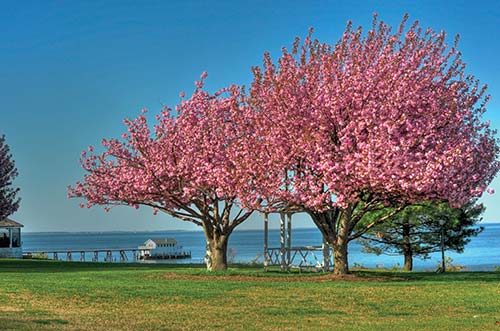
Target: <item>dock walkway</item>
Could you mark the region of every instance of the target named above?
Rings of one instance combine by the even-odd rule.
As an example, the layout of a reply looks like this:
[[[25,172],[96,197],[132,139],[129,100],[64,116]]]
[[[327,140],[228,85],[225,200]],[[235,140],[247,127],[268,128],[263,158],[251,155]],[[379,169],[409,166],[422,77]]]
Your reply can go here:
[[[129,258],[127,254],[129,251],[133,261],[139,261],[139,248],[106,248],[92,249],[86,248],[84,249],[72,249],[50,250],[43,250],[23,252],[23,257],[28,259],[37,256],[47,256],[48,258],[52,257],[53,260],[62,260],[64,256],[66,261],[75,261],[86,262],[86,254],[91,254],[91,259],[88,261],[99,262],[101,257],[104,258],[103,262],[128,262]],[[113,253],[118,253],[118,261],[117,260]]]

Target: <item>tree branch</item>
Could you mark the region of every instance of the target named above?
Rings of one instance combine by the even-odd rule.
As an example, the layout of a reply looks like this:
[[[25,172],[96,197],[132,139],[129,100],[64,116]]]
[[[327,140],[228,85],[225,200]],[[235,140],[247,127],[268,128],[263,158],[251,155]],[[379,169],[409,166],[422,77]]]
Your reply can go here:
[[[397,207],[392,211],[388,214],[369,224],[363,229],[355,234],[351,235],[348,240],[350,241],[358,238],[374,227],[384,222],[396,214],[400,211],[406,206],[404,205],[400,205],[402,206]]]

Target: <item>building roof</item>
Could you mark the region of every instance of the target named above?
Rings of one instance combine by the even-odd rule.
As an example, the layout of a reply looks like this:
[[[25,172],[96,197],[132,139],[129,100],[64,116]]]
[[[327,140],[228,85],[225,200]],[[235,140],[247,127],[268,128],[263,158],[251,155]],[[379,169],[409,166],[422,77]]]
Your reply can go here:
[[[12,220],[7,218],[0,220],[0,227],[11,227],[19,228],[24,227],[23,225]]]
[[[149,239],[152,241],[156,244],[175,244],[177,243],[176,239],[172,238],[165,238],[161,239]]]

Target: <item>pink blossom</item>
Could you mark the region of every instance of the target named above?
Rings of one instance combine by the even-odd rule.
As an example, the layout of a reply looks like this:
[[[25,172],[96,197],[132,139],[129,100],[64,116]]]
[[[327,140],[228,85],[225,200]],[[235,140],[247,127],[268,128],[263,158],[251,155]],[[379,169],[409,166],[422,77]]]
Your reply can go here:
[[[122,136],[123,140],[113,139],[102,141],[104,150],[101,154],[82,154],[81,165],[86,172],[82,180],[69,189],[69,196],[86,199],[89,207],[93,205],[103,205],[107,211],[110,206],[125,205],[135,208],[144,205],[153,208],[153,214],[162,211],[183,221],[191,222],[205,228],[209,241],[216,242],[219,231],[227,238],[234,228],[249,217],[253,210],[238,211],[234,212],[237,206],[242,207],[242,196],[249,190],[244,186],[248,184],[246,169],[250,160],[249,150],[245,146],[245,137],[251,135],[253,131],[249,121],[251,110],[246,104],[245,96],[240,93],[240,87],[232,86],[221,90],[212,95],[202,90],[196,90],[190,98],[175,107],[180,111],[175,115],[170,112],[170,108],[164,108],[156,117],[152,126],[143,114],[132,120],[125,120],[126,131]]]
[[[269,197],[266,206],[296,205],[317,212],[348,206],[357,203],[366,192],[370,192],[370,199],[381,202],[414,202],[424,200],[446,200],[459,205],[484,192],[481,187],[490,182],[498,170],[497,156],[499,148],[491,131],[480,119],[484,110],[485,88],[479,88],[468,78],[456,47],[446,48],[444,33],[422,33],[417,23],[411,26],[405,35],[393,30],[374,16],[374,29],[365,37],[360,29],[354,30],[349,26],[335,47],[306,39],[302,46],[296,41],[292,53],[283,48],[282,56],[274,63],[268,53],[264,54],[264,66],[253,68],[254,78],[250,91],[250,103],[257,109],[253,119],[257,131],[250,148],[254,162],[249,169],[259,195]],[[288,179],[285,186],[283,169],[288,169]],[[398,31],[404,31],[405,17]]]
[[[291,207],[307,211],[312,215],[334,211],[352,211],[364,206],[446,200],[458,206],[483,193],[499,169],[498,156],[499,149],[493,132],[482,120],[486,102],[486,91],[467,73],[456,47],[447,47],[444,33],[422,32],[417,22],[405,31],[406,15],[397,32],[375,18],[373,28],[366,34],[349,24],[336,46],[313,41],[310,34],[303,44],[297,39],[290,53],[285,47],[278,61],[273,61],[269,53],[264,54],[263,67],[253,67],[254,79],[247,95],[234,85],[212,94],[203,91],[205,71],[195,83],[197,88],[191,97],[175,107],[176,117],[168,110],[161,111],[152,127],[143,114],[134,120],[124,120],[126,127],[122,142],[116,139],[102,140],[104,152],[98,155],[82,153],[81,164],[87,174],[69,191],[72,196],[86,199],[89,205],[144,205],[156,208],[178,218],[204,227],[207,233],[223,232],[227,234],[248,217],[253,209],[274,210]],[[246,209],[242,216],[223,218],[235,205]]]

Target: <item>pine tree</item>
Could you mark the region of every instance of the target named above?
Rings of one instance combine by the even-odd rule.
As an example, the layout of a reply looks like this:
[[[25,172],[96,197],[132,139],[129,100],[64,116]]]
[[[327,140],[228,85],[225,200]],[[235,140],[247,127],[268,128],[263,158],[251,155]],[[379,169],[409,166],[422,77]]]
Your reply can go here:
[[[19,188],[15,188],[11,185],[13,180],[18,174],[17,169],[10,153],[9,146],[5,142],[5,137],[3,134],[0,138],[0,220],[4,219],[15,212],[18,208],[20,203],[20,198],[16,197],[19,191]]]
[[[485,210],[483,205],[472,201],[459,208],[451,208],[448,203],[426,203],[410,205],[394,216],[390,220],[364,235],[360,241],[363,245],[365,252],[379,254],[404,255],[404,270],[413,270],[413,257],[419,257],[423,259],[429,258],[430,253],[439,251],[441,247],[441,234],[444,234],[444,249],[462,253],[465,245],[470,242],[470,237],[477,236],[484,228],[475,225],[482,220],[480,216]],[[377,217],[374,213],[370,218]]]

